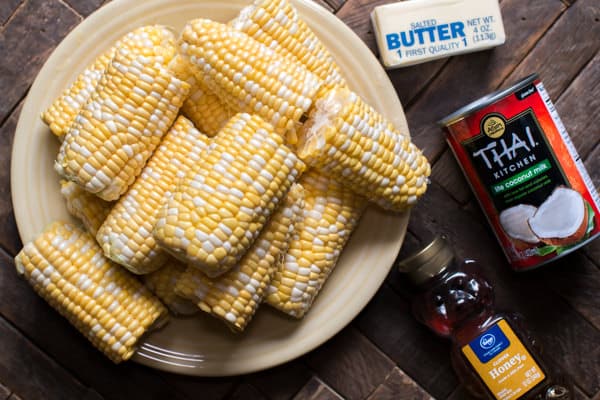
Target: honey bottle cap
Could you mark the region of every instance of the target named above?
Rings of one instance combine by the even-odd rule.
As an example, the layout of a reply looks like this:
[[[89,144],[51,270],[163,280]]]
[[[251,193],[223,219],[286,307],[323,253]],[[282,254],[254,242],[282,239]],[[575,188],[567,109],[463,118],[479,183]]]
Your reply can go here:
[[[442,236],[436,236],[432,241],[423,248],[415,253],[402,260],[398,264],[399,271],[407,274],[409,278],[414,284],[419,285],[425,282],[431,278],[440,274],[448,267],[454,258],[454,254],[447,240]]]

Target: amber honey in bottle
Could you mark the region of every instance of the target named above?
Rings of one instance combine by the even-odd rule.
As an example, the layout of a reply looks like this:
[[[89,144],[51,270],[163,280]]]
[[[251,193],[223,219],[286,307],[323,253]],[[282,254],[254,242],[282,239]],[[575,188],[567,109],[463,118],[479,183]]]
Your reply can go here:
[[[413,301],[413,311],[417,319],[439,335],[452,340],[451,360],[456,373],[466,389],[478,398],[505,400],[524,399],[571,399],[572,390],[566,379],[556,371],[555,366],[545,361],[537,342],[524,326],[522,317],[514,313],[495,312],[493,288],[481,273],[481,269],[477,262],[472,260],[457,261],[447,241],[438,236],[422,250],[400,262],[400,269],[407,274],[418,289]]]

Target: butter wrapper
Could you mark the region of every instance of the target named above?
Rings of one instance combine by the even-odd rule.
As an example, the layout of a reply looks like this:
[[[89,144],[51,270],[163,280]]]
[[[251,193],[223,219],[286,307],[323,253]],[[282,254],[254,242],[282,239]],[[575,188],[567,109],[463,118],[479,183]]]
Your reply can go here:
[[[382,63],[386,68],[390,69],[417,64],[440,58],[491,48],[505,43],[505,34],[498,0],[407,0],[374,8],[371,17]]]

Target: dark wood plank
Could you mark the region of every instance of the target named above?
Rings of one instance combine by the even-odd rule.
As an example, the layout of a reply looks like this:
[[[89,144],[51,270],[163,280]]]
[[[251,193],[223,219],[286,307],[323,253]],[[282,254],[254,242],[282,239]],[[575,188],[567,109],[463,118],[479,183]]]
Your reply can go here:
[[[17,8],[22,2],[22,0],[3,0],[0,4],[0,26],[4,25]]]
[[[405,372],[430,394],[436,398],[445,398],[458,385],[450,364],[449,355],[450,348],[448,342],[436,336],[413,318],[409,305],[406,300],[402,298],[386,285],[384,285],[359,316],[356,321],[359,328],[372,342],[388,356]]]
[[[11,391],[0,382],[0,400],[5,400],[10,396],[11,392]]]
[[[85,17],[86,17],[99,8],[104,2],[104,0],[64,0],[67,4],[73,8],[76,12]]]
[[[255,388],[249,384],[243,383],[236,388],[231,395],[226,398],[229,400],[266,400],[268,399]]]
[[[89,389],[81,400],[100,400],[105,399],[99,393],[92,389]]]
[[[519,312],[525,315],[531,330],[536,334],[545,349],[552,349],[551,358],[556,359],[555,355],[560,355],[560,363],[564,369],[587,394],[595,393],[600,387],[600,366],[597,362],[600,358],[600,332],[571,307],[544,282],[544,276],[551,266],[525,273],[517,274],[511,272],[484,219],[458,208],[447,194],[435,184],[432,184],[428,193],[413,210],[411,217],[413,222],[409,228],[417,233],[420,228],[447,234],[459,258],[473,258],[479,261],[483,272],[493,284],[495,288],[497,309]],[[565,270],[566,275],[564,280],[566,285],[576,279],[572,270]],[[565,256],[565,264],[573,263],[577,254]],[[420,383],[416,376],[411,374]]]
[[[597,190],[600,190],[600,144],[598,144],[592,152],[588,156],[585,162],[586,168],[590,175],[592,180],[594,183]],[[584,248],[584,252],[588,255],[589,259],[597,265],[600,269],[600,237],[591,242]]]
[[[324,0],[312,0],[330,12],[332,12],[332,14],[335,10],[333,7]]]
[[[362,1],[347,1],[339,10],[336,15],[355,32],[372,51],[373,53],[378,54],[375,38],[369,16],[373,9],[377,6],[394,2],[393,0],[366,0]]]
[[[466,204],[469,200],[473,198],[473,194],[462,172],[458,163],[451,150],[447,147],[443,152],[440,158],[435,163],[432,168],[431,179],[442,186],[447,191],[449,195],[453,197],[456,202],[462,205]]]
[[[460,385],[453,391],[451,395],[447,397],[447,400],[470,400],[474,398],[466,391],[466,389],[461,385]]]
[[[25,398],[64,399],[82,398],[87,389],[70,374],[36,347],[19,332],[14,329],[5,319],[0,317],[0,364],[0,381],[9,382],[11,389]]]
[[[317,2],[322,2],[326,3],[331,10],[331,11],[335,13],[336,12],[346,3],[346,0],[320,0]]]
[[[410,301],[414,292],[414,288],[406,278],[404,274],[401,273],[397,267],[398,262],[420,250],[424,239],[419,238],[409,231],[407,231],[400,251],[397,257],[394,265],[391,269],[386,279],[386,283],[398,294],[407,301]]]
[[[181,394],[176,388],[166,382],[153,370],[128,362],[116,366],[96,349],[74,328],[31,289],[26,282],[17,276],[12,258],[0,249],[0,314],[28,336],[36,345],[43,349],[52,358],[58,361],[85,385],[92,387],[107,398],[136,398],[140,397],[153,398],[186,399],[191,398]]]
[[[345,398],[350,399],[363,399],[383,382],[385,378],[394,366],[393,361],[380,351],[363,335],[352,327],[348,327],[325,344],[316,350],[308,354],[306,358],[308,364],[318,375],[325,382]]]
[[[580,156],[584,159],[590,159],[589,154],[600,141],[600,135],[597,134],[597,129],[600,124],[600,116],[598,112],[590,112],[590,110],[600,110],[600,100],[597,94],[600,90],[600,52],[597,52],[595,57],[590,61],[556,102],[556,107],[564,124],[567,129]],[[600,185],[600,178],[595,182]]]
[[[67,33],[80,22],[81,18],[66,6],[57,0],[25,0],[24,4],[17,11],[9,23],[0,33],[0,54],[4,55],[0,61],[0,91],[4,99],[0,104],[0,121],[4,120],[23,97],[38,71],[51,52]]]
[[[448,400],[475,400],[475,398],[470,395],[464,388],[465,387],[459,386],[456,391],[452,393],[453,394],[446,399]],[[589,397],[584,394],[579,388],[575,387],[573,395],[573,400],[589,400]]]
[[[312,378],[312,372],[301,360],[296,360],[278,367],[273,368],[265,371],[249,375],[243,379],[262,391],[270,400],[286,400],[291,398]]]
[[[407,111],[408,122],[415,142],[423,149],[425,154],[432,159],[437,159],[446,146],[442,132],[436,125],[436,121],[466,104],[489,93],[498,87],[514,68],[517,63],[525,56],[566,7],[559,0],[531,0],[525,8],[520,0],[504,0],[501,5],[507,40],[504,45],[491,50],[454,57]]]
[[[544,276],[546,282],[549,286],[563,297],[566,301],[600,331],[600,296],[597,295],[600,288],[600,270],[585,256],[583,252],[577,252],[577,254],[557,260],[545,271]]]
[[[582,390],[577,387],[575,387],[574,390],[574,400],[588,400],[590,399]]]
[[[541,39],[535,47],[519,65],[508,79],[513,80],[538,71],[552,99],[558,98],[580,71],[597,52],[600,47],[600,25],[598,21],[600,17],[600,9],[597,0],[578,0],[570,7],[563,14]]]
[[[433,397],[429,394],[401,370],[399,368],[395,367],[382,384],[369,396],[368,400],[392,400],[402,398],[416,400],[433,400]]]
[[[402,103],[405,108],[410,107],[417,97],[447,64],[450,59],[440,59],[425,63],[388,71],[388,75]]]
[[[0,203],[0,246],[12,255],[16,255],[22,246],[18,233],[14,216],[11,198],[10,171],[13,138],[18,118],[22,105],[21,103],[0,129],[0,165],[7,166],[0,169],[0,198],[4,199]]]
[[[317,377],[313,376],[301,389],[293,398],[293,400],[339,400],[343,399],[341,396]]]
[[[228,393],[231,392],[233,387],[238,383],[239,379],[235,377],[231,378],[200,378],[191,376],[179,375],[158,371],[152,371],[162,378],[169,386],[177,389],[177,391],[186,397],[192,399],[197,397],[198,393],[202,393],[202,399],[211,400],[216,400],[225,398]]]

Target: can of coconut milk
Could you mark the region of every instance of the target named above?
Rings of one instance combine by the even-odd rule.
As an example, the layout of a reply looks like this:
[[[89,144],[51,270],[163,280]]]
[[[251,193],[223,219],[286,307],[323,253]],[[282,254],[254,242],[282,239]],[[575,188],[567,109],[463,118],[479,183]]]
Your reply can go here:
[[[508,88],[488,95],[462,108],[439,121],[440,126],[445,127],[447,140],[499,241],[514,270],[522,271],[540,266],[576,249],[600,235],[599,212],[600,198],[551,100],[538,76],[534,74]]]

